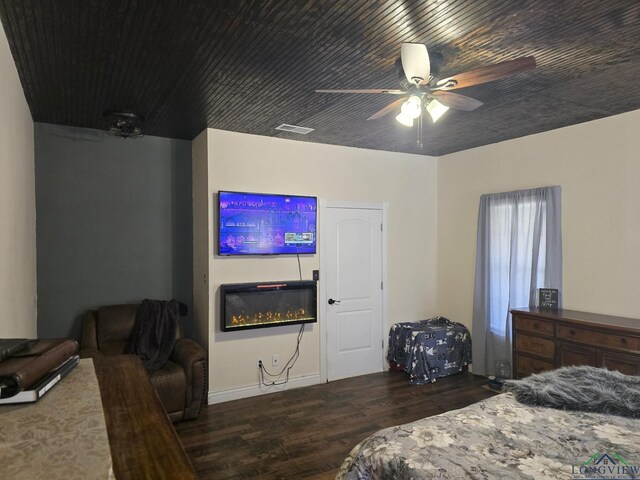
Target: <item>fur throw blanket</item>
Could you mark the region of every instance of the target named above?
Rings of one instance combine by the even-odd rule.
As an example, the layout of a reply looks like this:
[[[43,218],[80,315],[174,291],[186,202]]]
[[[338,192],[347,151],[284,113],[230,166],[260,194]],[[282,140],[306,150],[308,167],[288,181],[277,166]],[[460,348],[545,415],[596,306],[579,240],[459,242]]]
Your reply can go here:
[[[633,418],[640,418],[640,376],[632,376],[624,375],[619,372],[587,366],[563,367],[563,368],[529,376],[521,380],[506,380],[504,386],[505,390],[512,392],[520,403],[529,405],[616,415]]]

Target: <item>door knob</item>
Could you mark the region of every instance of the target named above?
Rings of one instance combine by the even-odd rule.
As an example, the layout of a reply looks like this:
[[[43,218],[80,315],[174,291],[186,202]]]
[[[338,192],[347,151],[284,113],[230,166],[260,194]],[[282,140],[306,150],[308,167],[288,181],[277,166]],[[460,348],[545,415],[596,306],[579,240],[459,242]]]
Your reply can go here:
[[[339,300],[335,300],[331,298],[329,298],[328,303],[329,305],[338,304],[341,302]]]

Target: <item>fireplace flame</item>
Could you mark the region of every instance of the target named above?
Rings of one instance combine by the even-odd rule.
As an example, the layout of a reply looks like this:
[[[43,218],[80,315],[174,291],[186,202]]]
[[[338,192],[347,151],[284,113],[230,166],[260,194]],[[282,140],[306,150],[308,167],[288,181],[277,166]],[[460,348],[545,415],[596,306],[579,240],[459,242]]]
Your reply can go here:
[[[233,315],[231,319],[231,324],[236,326],[245,325],[271,323],[278,323],[283,321],[300,320],[309,320],[311,319],[304,308],[300,308],[295,310],[289,310],[285,312],[276,312],[270,311],[264,312],[260,312],[250,315],[243,312],[241,314]]]

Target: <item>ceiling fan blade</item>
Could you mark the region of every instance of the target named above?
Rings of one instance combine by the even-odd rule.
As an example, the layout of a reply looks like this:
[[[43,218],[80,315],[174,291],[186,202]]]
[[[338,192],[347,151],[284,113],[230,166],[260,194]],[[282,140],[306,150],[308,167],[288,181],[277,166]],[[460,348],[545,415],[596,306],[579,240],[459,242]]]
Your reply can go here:
[[[323,89],[325,90],[315,90],[316,93],[345,93],[368,94],[394,94],[398,95],[402,94],[406,94],[406,91],[398,89],[337,89],[329,90]]]
[[[418,84],[423,85],[428,84],[430,76],[430,62],[427,49],[424,44],[416,43],[402,43],[401,48],[401,61],[404,73],[408,81],[412,84]]]
[[[382,109],[370,116],[367,120],[371,120],[378,119],[392,112],[403,103],[407,98],[403,97],[391,103]]]
[[[528,56],[483,67],[442,79],[437,82],[437,87],[443,90],[450,90],[468,87],[500,79],[532,69],[536,67],[535,57]],[[449,82],[452,85],[448,86]]]
[[[442,91],[432,91],[431,95],[437,99],[441,103],[450,108],[463,111],[472,111],[484,104],[480,101],[473,98],[455,93]]]

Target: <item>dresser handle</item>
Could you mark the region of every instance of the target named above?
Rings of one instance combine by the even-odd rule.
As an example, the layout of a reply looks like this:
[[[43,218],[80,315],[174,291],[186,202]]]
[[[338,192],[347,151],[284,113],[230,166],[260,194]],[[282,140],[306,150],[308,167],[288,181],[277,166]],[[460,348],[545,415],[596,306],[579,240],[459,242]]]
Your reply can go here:
[[[623,345],[626,345],[627,343],[627,339],[625,338],[621,338],[620,341]]]
[[[572,329],[568,332],[572,335],[576,335],[576,331]]]

